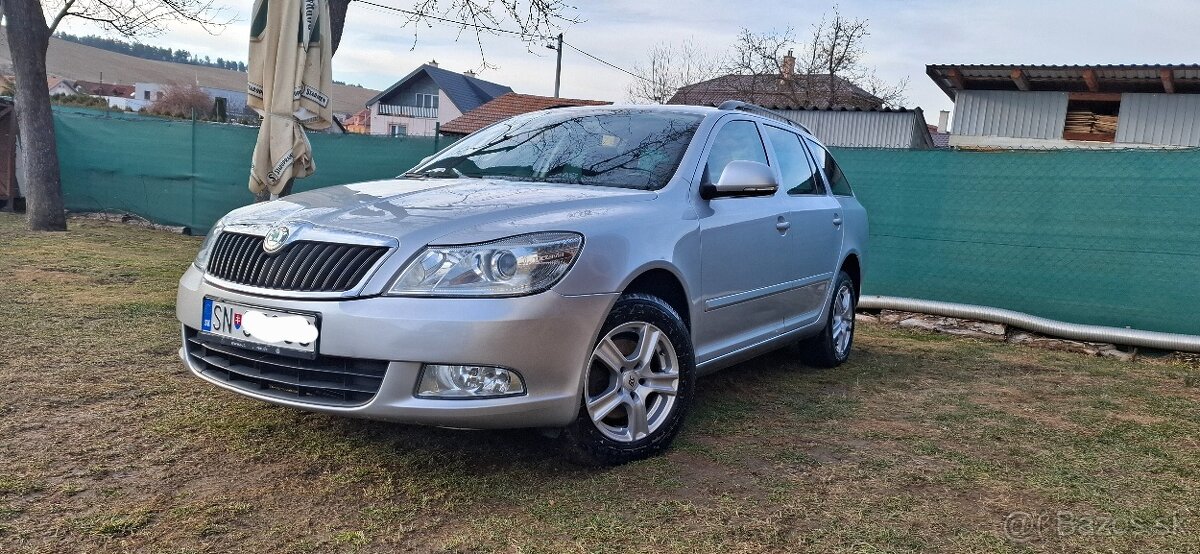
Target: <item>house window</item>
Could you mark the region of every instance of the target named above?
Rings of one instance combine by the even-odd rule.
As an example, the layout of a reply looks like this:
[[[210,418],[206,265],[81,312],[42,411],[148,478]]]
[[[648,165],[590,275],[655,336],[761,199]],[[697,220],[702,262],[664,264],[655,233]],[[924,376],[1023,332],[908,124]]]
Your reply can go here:
[[[150,100],[151,98],[151,91],[147,90],[143,92],[144,96],[144,100]]]
[[[394,137],[401,137],[407,135],[407,130],[405,125],[401,124],[389,124],[389,136]]]
[[[416,106],[421,108],[434,109],[438,109],[438,95],[433,94],[416,93]]]
[[[161,91],[157,91],[156,93],[156,97],[159,101],[160,100],[163,98],[164,93]]]

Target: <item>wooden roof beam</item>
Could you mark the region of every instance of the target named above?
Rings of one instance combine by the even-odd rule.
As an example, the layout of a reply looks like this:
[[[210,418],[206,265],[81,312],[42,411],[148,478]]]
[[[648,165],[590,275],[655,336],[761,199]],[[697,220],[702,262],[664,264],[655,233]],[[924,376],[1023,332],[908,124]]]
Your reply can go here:
[[[1020,91],[1030,91],[1030,85],[1028,79],[1023,70],[1019,68],[1016,68],[1011,71],[1010,76],[1012,80],[1016,85]]]
[[[1083,72],[1083,77],[1089,92],[1099,92],[1100,90],[1098,78],[1094,69],[1085,69]]]
[[[1174,71],[1171,69],[1160,69],[1160,76],[1164,90],[1167,94],[1174,94],[1175,90]]]
[[[951,68],[947,71],[947,75],[954,89],[960,90],[964,90],[966,89],[964,76],[963,78],[960,70],[956,68]]]

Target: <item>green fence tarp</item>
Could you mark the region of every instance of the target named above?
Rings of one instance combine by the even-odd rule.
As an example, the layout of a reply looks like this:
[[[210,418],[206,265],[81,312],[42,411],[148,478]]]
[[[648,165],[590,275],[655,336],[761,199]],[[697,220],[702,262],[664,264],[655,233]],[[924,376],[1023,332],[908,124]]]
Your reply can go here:
[[[132,213],[161,224],[189,227],[196,234],[204,234],[218,218],[233,209],[254,202],[248,187],[250,156],[258,133],[255,127],[162,119],[125,113],[72,109],[55,109],[55,119],[65,204],[69,210]],[[319,171],[310,177],[296,181],[295,192],[334,185],[394,177],[417,164],[421,159],[450,144],[451,140],[428,137],[384,137],[347,134],[309,134]]]
[[[1200,335],[1200,158],[1200,150],[1078,150],[989,152],[835,149],[835,155],[870,215],[870,249],[863,293],[966,303],[1006,308],[1063,321]]]
[[[835,149],[835,154],[870,214],[871,236],[863,293],[967,303],[1006,308],[1064,321],[1200,335],[1200,167],[1200,150],[1040,151],[987,152]],[[202,234],[225,212],[253,201],[246,184],[256,129],[60,108],[55,115],[66,204],[72,211],[115,211],[133,213],[159,223],[186,226]],[[436,150],[434,139],[311,134],[318,170],[312,177],[297,181],[297,190],[396,176]]]

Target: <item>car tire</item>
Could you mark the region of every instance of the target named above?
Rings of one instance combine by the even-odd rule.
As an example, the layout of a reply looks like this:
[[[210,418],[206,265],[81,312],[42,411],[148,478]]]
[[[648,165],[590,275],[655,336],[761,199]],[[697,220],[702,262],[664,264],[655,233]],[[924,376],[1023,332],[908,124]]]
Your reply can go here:
[[[824,328],[819,335],[801,341],[800,346],[801,361],[807,365],[823,368],[832,368],[840,365],[848,359],[853,345],[855,312],[858,300],[854,281],[846,272],[840,271],[834,285],[832,299]]]
[[[634,293],[620,296],[601,328],[585,368],[583,389],[578,417],[562,434],[565,457],[574,463],[593,466],[612,466],[650,457],[665,450],[679,432],[693,398],[695,382],[695,360],[689,332],[681,317],[668,303],[654,296]]]

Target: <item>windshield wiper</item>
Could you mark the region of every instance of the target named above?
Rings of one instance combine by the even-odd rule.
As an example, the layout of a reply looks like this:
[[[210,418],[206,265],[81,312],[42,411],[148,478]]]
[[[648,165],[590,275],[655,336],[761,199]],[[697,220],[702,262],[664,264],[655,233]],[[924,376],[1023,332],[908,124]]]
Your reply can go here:
[[[478,176],[468,175],[452,167],[436,167],[424,171],[416,172],[408,172],[401,175],[401,177],[410,178],[435,178],[442,179],[465,178],[479,178]]]

